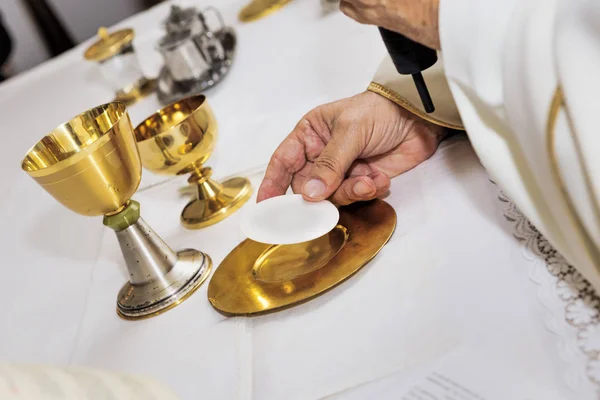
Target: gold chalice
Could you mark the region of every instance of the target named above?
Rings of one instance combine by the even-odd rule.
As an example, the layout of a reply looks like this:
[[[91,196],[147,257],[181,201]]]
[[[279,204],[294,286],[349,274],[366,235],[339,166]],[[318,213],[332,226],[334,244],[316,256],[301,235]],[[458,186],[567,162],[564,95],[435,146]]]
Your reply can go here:
[[[191,174],[188,181],[196,190],[196,198],[187,204],[181,213],[181,222],[186,228],[195,229],[208,226],[222,220],[236,211],[251,197],[252,189],[249,179],[236,177],[219,183],[211,179],[212,169],[203,166],[212,152],[216,143],[218,126],[214,115],[204,95],[197,95],[179,101],[167,106],[150,116],[136,127],[134,131],[141,157],[143,166],[151,171],[159,174],[174,175]]]
[[[59,202],[76,213],[88,216],[104,215],[104,224],[115,230],[129,273],[129,280],[119,292],[117,303],[117,314],[127,319],[136,319],[153,316],[176,306],[188,297],[200,286],[210,273],[211,261],[207,254],[189,248],[175,253],[140,217],[140,204],[130,199],[140,184],[142,168],[133,133],[133,129],[124,103],[112,102],[88,110],[55,129],[35,145],[27,154],[22,162],[22,169]]]

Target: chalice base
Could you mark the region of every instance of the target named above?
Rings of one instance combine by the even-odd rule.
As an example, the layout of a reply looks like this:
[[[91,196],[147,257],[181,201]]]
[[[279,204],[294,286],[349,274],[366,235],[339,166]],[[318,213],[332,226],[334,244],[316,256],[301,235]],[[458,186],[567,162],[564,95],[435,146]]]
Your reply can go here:
[[[129,106],[133,105],[142,99],[153,93],[156,89],[157,83],[156,79],[143,78],[134,84],[117,92],[115,99],[115,101],[119,101],[124,103]]]
[[[138,284],[127,282],[119,292],[117,306],[117,312],[122,318],[132,320],[149,318],[162,313],[180,304],[195,292],[209,276],[212,268],[212,263],[209,256],[197,250],[188,249],[176,252],[177,260],[172,269],[160,279]]]
[[[198,229],[212,225],[226,218],[242,207],[252,195],[252,189],[250,181],[246,178],[236,177],[227,180],[219,184],[219,190],[216,192],[208,190],[198,190],[198,197],[187,204],[183,210],[181,216],[181,221],[184,227],[191,229]]]

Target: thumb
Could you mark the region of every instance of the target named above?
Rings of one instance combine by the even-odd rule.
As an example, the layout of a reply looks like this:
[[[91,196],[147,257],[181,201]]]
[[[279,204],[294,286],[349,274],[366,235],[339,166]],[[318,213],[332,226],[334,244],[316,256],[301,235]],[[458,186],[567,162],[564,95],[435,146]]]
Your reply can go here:
[[[311,201],[319,201],[329,198],[337,190],[344,179],[347,172],[360,153],[355,140],[351,140],[350,135],[332,134],[332,138],[315,161],[308,174],[302,189],[302,193],[305,199]]]

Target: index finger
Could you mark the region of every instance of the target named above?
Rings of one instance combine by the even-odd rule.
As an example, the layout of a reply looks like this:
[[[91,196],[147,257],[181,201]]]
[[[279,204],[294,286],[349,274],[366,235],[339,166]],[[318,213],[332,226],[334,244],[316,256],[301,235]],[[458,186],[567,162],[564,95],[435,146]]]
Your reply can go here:
[[[302,169],[306,162],[305,149],[304,144],[298,137],[295,129],[279,146],[271,157],[262,182],[259,188],[257,198],[258,202],[277,196],[285,194],[292,181],[294,174]]]

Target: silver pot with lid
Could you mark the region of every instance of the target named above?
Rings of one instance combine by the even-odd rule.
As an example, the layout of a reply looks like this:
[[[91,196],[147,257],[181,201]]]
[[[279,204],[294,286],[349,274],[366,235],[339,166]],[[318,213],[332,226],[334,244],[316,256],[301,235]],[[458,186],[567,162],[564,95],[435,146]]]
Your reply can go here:
[[[199,11],[192,7],[188,8],[172,6],[170,13],[164,24],[166,33],[158,42],[157,49],[160,53],[164,61],[164,67],[160,74],[158,84],[158,98],[163,103],[168,103],[189,95],[200,93],[219,82],[228,71],[231,65],[236,45],[236,37],[234,31],[225,25],[220,13],[212,7]],[[213,11],[222,26],[212,30],[207,21],[208,11]]]
[[[170,33],[161,39],[158,45],[159,50],[164,59],[165,65],[174,81],[184,81],[198,79],[202,77],[210,68],[211,62],[200,46],[195,35],[189,30],[181,30],[179,31]]]
[[[182,8],[176,5],[171,5],[170,14],[164,23],[167,34],[189,30],[194,34],[199,33],[202,29],[201,23],[198,17],[198,12],[194,7]]]

